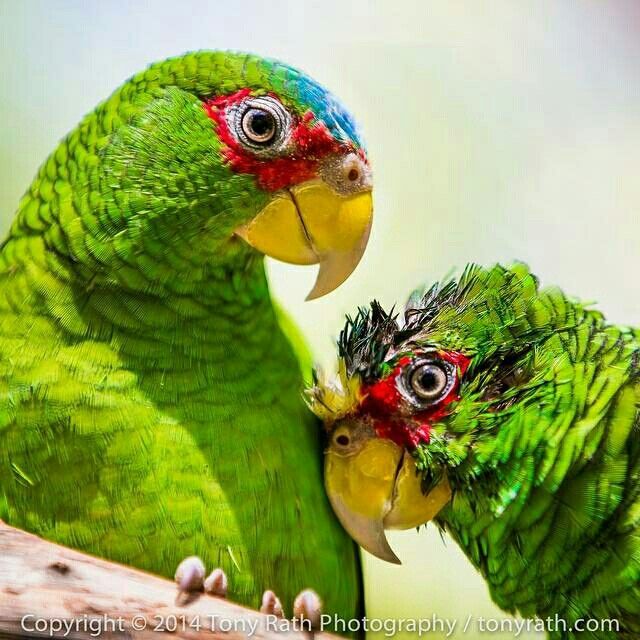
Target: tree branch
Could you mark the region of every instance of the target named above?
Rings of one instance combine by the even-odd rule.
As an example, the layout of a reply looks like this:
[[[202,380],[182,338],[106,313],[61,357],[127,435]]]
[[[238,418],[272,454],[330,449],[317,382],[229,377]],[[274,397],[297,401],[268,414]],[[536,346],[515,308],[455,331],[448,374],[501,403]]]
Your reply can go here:
[[[309,633],[289,621],[280,621],[224,600],[204,595],[197,595],[188,603],[176,603],[176,585],[170,581],[56,545],[11,527],[0,521],[0,638],[18,639],[40,637],[86,640],[98,637],[116,640],[133,637],[137,639],[172,638],[194,640],[243,640],[248,637],[258,640],[309,640]],[[335,636],[317,632],[316,640],[337,640]]]

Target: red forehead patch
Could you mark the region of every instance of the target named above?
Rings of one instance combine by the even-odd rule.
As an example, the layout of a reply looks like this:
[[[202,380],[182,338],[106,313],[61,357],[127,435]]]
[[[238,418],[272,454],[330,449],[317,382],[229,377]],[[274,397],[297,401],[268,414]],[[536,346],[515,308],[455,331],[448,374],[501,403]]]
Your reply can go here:
[[[270,191],[282,189],[316,177],[319,161],[328,155],[343,150],[347,150],[346,146],[335,140],[324,123],[316,119],[310,110],[301,117],[292,114],[291,129],[289,133],[290,147],[286,155],[273,157],[260,157],[241,144],[230,129],[227,115],[229,108],[240,103],[251,95],[251,89],[243,89],[229,95],[215,98],[204,103],[204,107],[207,114],[215,124],[216,132],[224,145],[222,151],[223,157],[234,172],[255,175],[260,188]]]

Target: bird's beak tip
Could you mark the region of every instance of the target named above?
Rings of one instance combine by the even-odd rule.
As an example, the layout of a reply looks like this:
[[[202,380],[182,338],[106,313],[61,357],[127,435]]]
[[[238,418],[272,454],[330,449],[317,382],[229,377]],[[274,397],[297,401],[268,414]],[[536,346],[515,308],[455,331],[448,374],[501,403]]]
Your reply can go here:
[[[421,482],[412,456],[390,440],[371,437],[356,454],[340,455],[328,451],[325,457],[325,484],[330,501],[338,518],[349,535],[364,549],[376,557],[394,564],[402,564],[386,538],[385,529],[411,529],[427,522],[435,517],[451,498],[451,490],[446,476],[427,494],[422,493]]]

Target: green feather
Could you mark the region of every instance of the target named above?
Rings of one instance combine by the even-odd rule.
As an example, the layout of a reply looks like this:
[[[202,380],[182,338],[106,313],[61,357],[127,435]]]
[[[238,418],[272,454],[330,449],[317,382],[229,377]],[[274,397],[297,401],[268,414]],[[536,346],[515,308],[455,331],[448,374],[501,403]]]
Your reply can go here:
[[[579,619],[617,620],[620,632],[553,632],[551,638],[640,638],[640,331],[608,324],[602,314],[552,288],[542,288],[524,264],[510,268],[469,266],[458,281],[436,285],[420,296],[413,293],[403,323],[374,303],[347,323],[338,345],[349,375],[360,375],[370,385],[389,373],[400,357],[418,349],[431,348],[461,352],[472,360],[459,388],[459,399],[450,405],[449,412],[431,425],[430,441],[413,450],[426,492],[446,473],[453,492],[452,500],[436,517],[438,526],[449,532],[484,576],[494,601],[506,611],[544,618],[557,616],[571,625]]]
[[[233,230],[256,215],[271,195],[259,189],[253,176],[232,173],[221,154],[222,144],[202,106],[202,99],[247,87],[278,92],[300,113],[308,109],[297,83],[302,76],[285,65],[244,54],[201,51],[154,65],[130,79],[80,123],[47,159],[24,197],[0,255],[0,518],[52,540],[170,577],[184,556],[200,555],[209,569],[220,566],[229,574],[230,598],[257,607],[264,589],[274,589],[285,603],[308,586],[322,594],[327,611],[351,618],[359,600],[359,579],[354,547],[335,519],[323,491],[317,424],[302,402],[301,341],[295,338],[295,352],[285,336],[294,334],[291,323],[277,318],[270,299],[261,256],[233,235]]]

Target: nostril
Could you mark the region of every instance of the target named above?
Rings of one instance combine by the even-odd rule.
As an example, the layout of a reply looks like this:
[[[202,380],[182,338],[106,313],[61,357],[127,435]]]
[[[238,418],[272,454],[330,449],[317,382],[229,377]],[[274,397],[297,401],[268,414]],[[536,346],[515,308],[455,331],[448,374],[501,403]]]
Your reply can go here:
[[[370,172],[366,159],[359,157],[355,152],[349,152],[344,155],[339,153],[331,154],[320,162],[319,171],[319,177],[328,184],[338,193],[345,196],[363,191],[370,188]]]
[[[349,181],[354,182],[359,178],[360,174],[357,168],[353,167],[348,171],[347,177]]]

